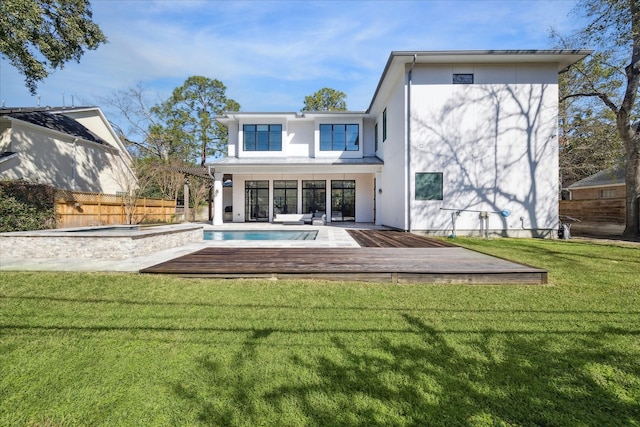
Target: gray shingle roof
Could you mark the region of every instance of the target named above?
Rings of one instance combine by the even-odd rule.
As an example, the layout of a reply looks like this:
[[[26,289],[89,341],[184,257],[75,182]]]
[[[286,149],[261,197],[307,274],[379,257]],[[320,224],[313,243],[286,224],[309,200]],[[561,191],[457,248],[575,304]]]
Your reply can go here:
[[[602,186],[624,184],[625,182],[625,168],[621,165],[619,165],[602,171],[576,182],[568,187],[569,190],[581,188],[597,187]]]
[[[62,114],[55,114],[43,111],[26,111],[0,110],[0,115],[10,117],[43,127],[49,129],[57,131],[86,140],[101,144],[106,143],[103,140],[77,121],[69,117]]]

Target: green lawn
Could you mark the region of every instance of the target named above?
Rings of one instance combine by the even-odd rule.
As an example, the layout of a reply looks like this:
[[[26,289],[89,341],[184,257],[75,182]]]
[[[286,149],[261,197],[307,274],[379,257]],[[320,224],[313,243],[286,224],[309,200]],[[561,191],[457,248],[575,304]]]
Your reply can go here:
[[[457,238],[462,245],[550,270],[548,286],[401,285],[356,283],[237,280],[199,280],[120,274],[0,273],[0,425],[5,426],[195,426],[200,425],[245,426],[640,426],[640,247],[625,247],[569,241],[503,239],[490,241]]]

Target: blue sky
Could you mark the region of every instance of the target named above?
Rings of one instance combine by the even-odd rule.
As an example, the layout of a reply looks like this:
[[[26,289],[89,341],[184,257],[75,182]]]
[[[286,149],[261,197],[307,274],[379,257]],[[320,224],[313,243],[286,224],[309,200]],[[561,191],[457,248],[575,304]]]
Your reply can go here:
[[[547,49],[552,47],[548,34],[551,27],[567,33],[576,25],[576,18],[568,15],[575,5],[575,0],[492,0],[441,1],[435,0],[409,1],[282,1],[92,0],[93,18],[109,39],[109,43],[85,54],[79,63],[70,63],[39,84],[40,106],[80,105],[100,105],[109,115],[109,109],[99,103],[99,98],[141,83],[153,104],[166,97],[189,76],[200,75],[221,80],[227,87],[227,95],[240,103],[242,111],[290,112],[302,109],[304,97],[323,87],[335,88],[347,94],[347,107],[352,110],[367,109],[391,50]],[[29,93],[20,74],[4,58],[0,63],[0,99],[6,107],[36,107],[38,99]]]

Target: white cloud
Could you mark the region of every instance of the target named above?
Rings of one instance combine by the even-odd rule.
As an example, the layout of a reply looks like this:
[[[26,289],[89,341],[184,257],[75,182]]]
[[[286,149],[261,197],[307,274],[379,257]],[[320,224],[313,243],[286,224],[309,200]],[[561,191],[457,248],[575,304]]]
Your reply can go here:
[[[366,110],[390,52],[395,50],[483,49],[547,48],[550,44],[546,30],[552,25],[565,30],[572,25],[566,14],[574,5],[574,0],[430,1],[236,1],[115,1],[93,0],[94,18],[109,38],[109,43],[85,54],[80,64],[69,64],[38,87],[45,104],[61,104],[62,92],[82,98],[103,96],[140,81],[167,95],[190,75],[203,75],[223,81],[228,89],[228,94],[239,102],[246,111],[294,111],[301,108],[304,97],[322,87],[332,87],[346,92],[349,108]],[[0,71],[0,96],[13,105],[35,105],[35,100],[28,93],[20,76],[3,60]]]

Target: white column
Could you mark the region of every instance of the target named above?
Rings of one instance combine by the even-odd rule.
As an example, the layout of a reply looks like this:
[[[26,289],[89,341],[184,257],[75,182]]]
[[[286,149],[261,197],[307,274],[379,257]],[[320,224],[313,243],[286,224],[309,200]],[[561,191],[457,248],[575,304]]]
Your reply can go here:
[[[382,209],[383,205],[382,202],[383,198],[382,189],[382,172],[376,172],[375,175],[375,190],[374,188],[375,194],[375,225],[382,225]]]
[[[222,225],[223,223],[223,174],[218,172],[214,173],[213,198],[213,203],[214,207],[213,216],[213,225]]]

